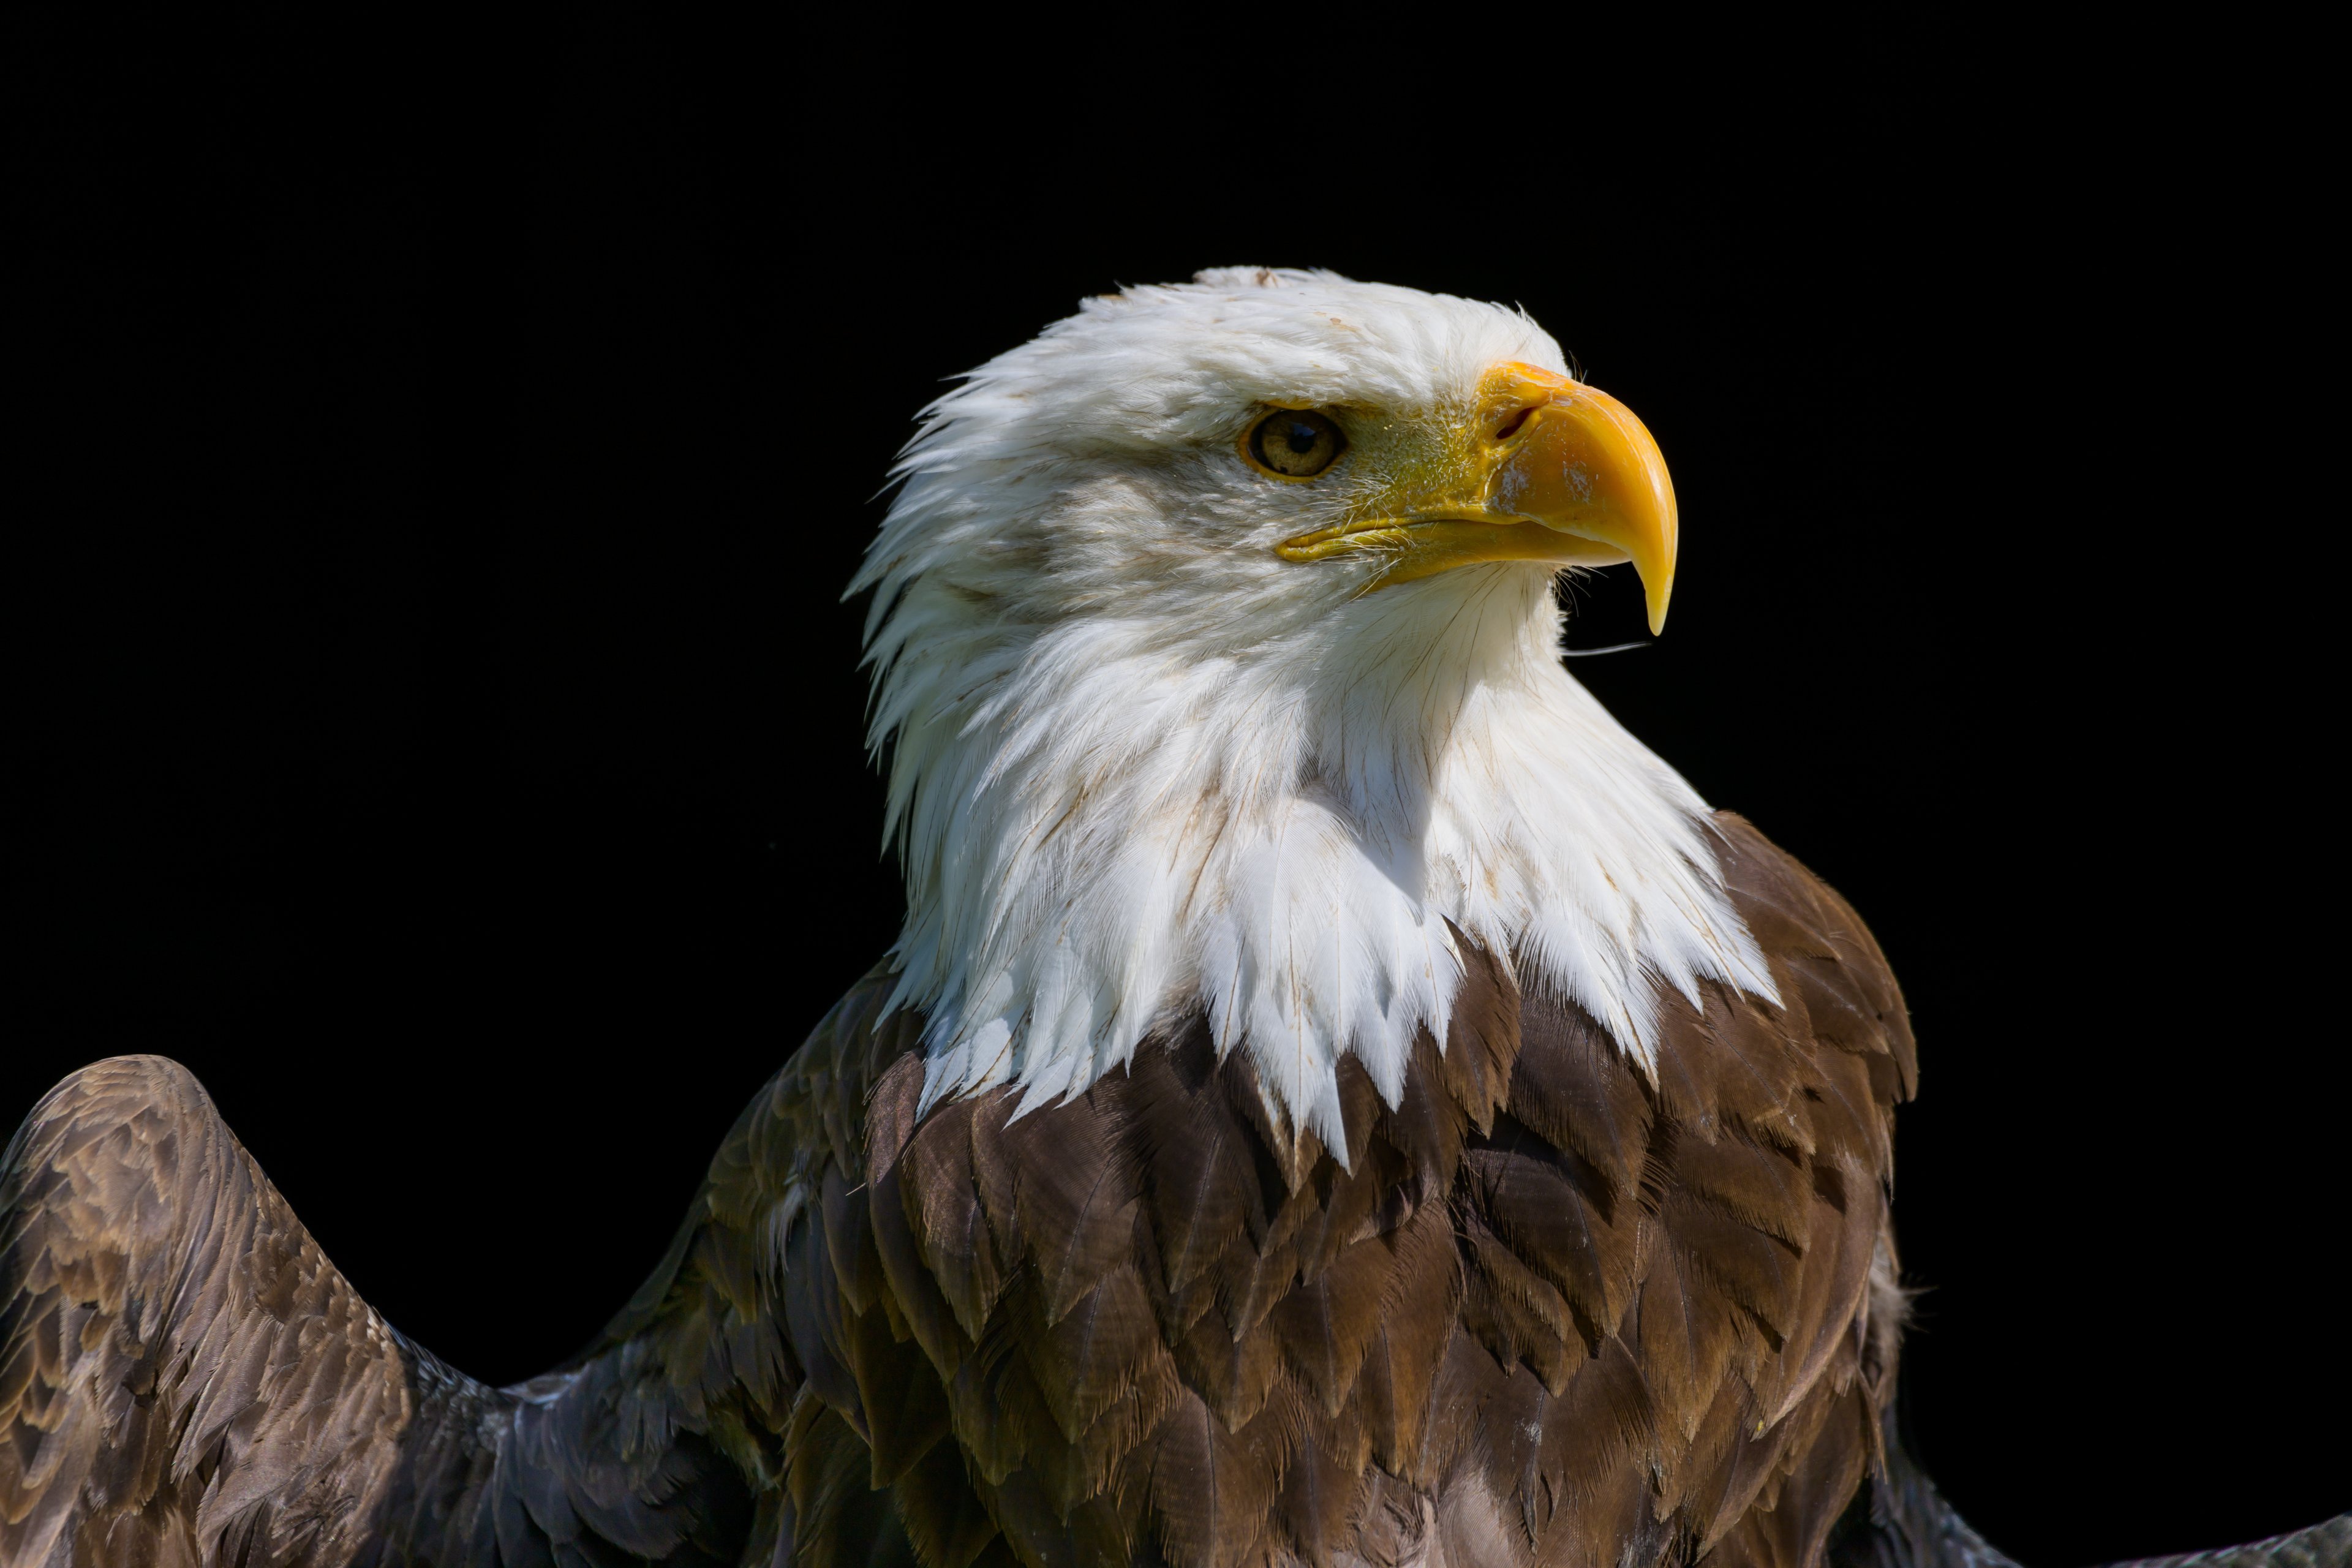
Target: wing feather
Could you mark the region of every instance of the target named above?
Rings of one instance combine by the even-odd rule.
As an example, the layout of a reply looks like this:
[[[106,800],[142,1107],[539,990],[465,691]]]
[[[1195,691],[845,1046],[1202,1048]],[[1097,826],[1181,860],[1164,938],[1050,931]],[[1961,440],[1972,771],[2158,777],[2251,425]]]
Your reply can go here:
[[[0,1560],[24,1565],[219,1556],[225,1542],[254,1541],[271,1560],[336,1560],[354,1550],[391,1479],[415,1404],[397,1339],[335,1271],[184,1068],[159,1057],[104,1061],[68,1077],[32,1110],[0,1164],[0,1212],[7,1215],[0,1281]]]

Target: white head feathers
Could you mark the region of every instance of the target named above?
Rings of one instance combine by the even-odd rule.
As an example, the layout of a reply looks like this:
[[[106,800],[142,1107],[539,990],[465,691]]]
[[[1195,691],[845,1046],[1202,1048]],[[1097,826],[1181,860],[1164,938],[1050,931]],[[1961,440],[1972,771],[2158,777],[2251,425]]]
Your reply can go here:
[[[1342,1152],[1334,1069],[1351,1052],[1392,1103],[1417,1030],[1444,1035],[1462,969],[1449,925],[1509,963],[1523,986],[1580,1002],[1640,1061],[1654,1057],[1657,984],[1689,993],[1706,976],[1772,994],[1750,938],[1723,894],[1700,799],[1565,673],[1550,571],[1518,562],[1474,565],[1364,595],[1372,561],[1286,562],[1274,545],[1339,515],[1377,473],[1287,484],[1245,464],[1236,441],[1266,404],[1347,405],[1409,445],[1414,429],[1464,405],[1488,367],[1512,360],[1562,372],[1559,347],[1526,316],[1499,307],[1315,273],[1235,268],[1101,299],[981,368],[931,406],[896,472],[903,486],[851,590],[876,589],[867,655],[877,674],[873,743],[893,742],[889,827],[904,855],[908,901],[898,1001],[929,1013],[925,1102],[1006,1081],[1027,1085],[1023,1108],[1080,1092],[1156,1030],[1204,1008],[1220,1050],[1249,1050],[1275,1112]]]

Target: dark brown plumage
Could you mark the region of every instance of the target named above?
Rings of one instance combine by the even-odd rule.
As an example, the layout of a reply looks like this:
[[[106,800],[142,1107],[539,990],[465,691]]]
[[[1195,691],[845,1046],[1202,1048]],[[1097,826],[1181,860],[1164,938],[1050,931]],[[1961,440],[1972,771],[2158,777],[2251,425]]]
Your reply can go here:
[[[1705,1563],[1781,1567],[1875,1550],[1864,1478],[1889,1474],[1882,1441],[1900,1310],[1888,1231],[1892,1110],[1916,1078],[1901,999],[1876,946],[1845,904],[1736,817],[1717,818],[1729,888],[1770,963],[1783,1008],[1709,988],[1701,1010],[1672,996],[1654,1082],[1573,1006],[1517,994],[1501,963],[1478,956],[1442,1054],[1424,1036],[1393,1110],[1351,1061],[1343,1076],[1347,1156],[1270,1123],[1244,1052],[1216,1061],[1202,1026],[1155,1042],[1076,1101],[1009,1121],[1010,1089],[917,1114],[919,1019],[881,1018],[882,973],[855,988],[737,1122],[667,1258],[588,1356],[518,1389],[482,1388],[402,1339],[349,1289],[182,1069],[151,1057],[107,1061],[71,1077],[37,1107],[8,1150],[0,1268],[0,1560],[9,1563],[770,1563],[1317,1564]]]

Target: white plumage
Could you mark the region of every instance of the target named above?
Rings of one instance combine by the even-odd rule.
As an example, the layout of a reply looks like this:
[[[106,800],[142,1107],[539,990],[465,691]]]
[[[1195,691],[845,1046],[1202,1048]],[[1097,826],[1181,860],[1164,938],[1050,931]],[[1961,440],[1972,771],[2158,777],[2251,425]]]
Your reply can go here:
[[[1284,561],[1276,544],[1373,508],[1468,416],[1482,373],[1501,361],[1565,372],[1559,346],[1521,312],[1318,273],[1237,268],[1101,299],[977,371],[932,405],[897,471],[902,486],[852,591],[876,589],[867,637],[877,684],[871,741],[892,745],[889,829],[906,859],[909,906],[896,1002],[929,1013],[924,1104],[1006,1081],[1027,1085],[1023,1109],[1078,1094],[1177,1015],[1205,1006],[1220,1051],[1248,1049],[1276,1114],[1343,1155],[1334,1068],[1351,1051],[1391,1104],[1416,1031],[1444,1032],[1461,969],[1448,924],[1512,963],[1522,988],[1574,998],[1645,1066],[1654,1051],[1654,976],[1688,995],[1706,976],[1773,996],[1753,942],[1725,898],[1700,797],[1607,713],[1562,668],[1552,573],[1521,561],[1477,564],[1366,594],[1379,560]],[[1244,463],[1235,443],[1267,405],[1340,406],[1374,432],[1325,483],[1287,484]]]

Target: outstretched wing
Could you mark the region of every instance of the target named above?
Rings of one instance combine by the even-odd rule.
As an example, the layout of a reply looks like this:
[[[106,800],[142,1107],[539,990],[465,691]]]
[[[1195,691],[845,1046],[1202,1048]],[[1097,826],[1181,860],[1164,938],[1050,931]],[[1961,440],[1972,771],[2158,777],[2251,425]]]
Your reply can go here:
[[[117,1058],[74,1073],[34,1108],[0,1164],[0,1561],[14,1568],[203,1563],[358,1565],[415,1562],[531,1568],[643,1560],[685,1565],[789,1559],[795,1532],[783,1449],[806,1374],[787,1342],[787,1320],[840,1315],[803,1280],[794,1300],[780,1247],[799,1215],[862,1166],[862,1111],[870,1062],[902,1051],[906,1025],[874,1026],[878,983],[855,990],[738,1121],[664,1264],[590,1352],[556,1372],[509,1389],[491,1389],[450,1369],[385,1324],[333,1267],[184,1068],[160,1057]],[[890,1537],[878,1500],[843,1528]]]
[[[333,1563],[346,1559],[391,1479],[416,1401],[399,1340],[334,1268],[224,1124],[193,1076],[163,1058],[129,1057],[100,1063],[70,1076],[38,1104],[9,1146],[0,1188],[0,1562],[29,1568],[61,1563],[156,1564],[230,1560]]]

